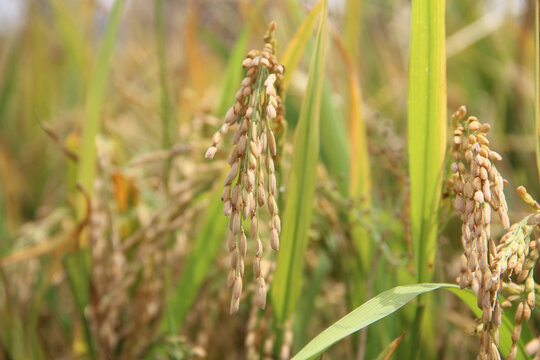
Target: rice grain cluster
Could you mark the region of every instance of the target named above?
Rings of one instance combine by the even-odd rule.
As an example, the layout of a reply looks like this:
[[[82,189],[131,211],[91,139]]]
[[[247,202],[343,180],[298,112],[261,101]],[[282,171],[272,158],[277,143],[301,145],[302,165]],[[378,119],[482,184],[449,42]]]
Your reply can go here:
[[[251,50],[241,64],[247,70],[245,78],[241,81],[241,87],[236,94],[235,104],[228,110],[221,128],[213,135],[212,144],[207,151],[205,157],[211,159],[216,154],[218,145],[231,127],[238,125],[233,138],[233,148],[229,156],[228,161],[231,167],[225,178],[222,196],[224,214],[229,218],[229,231],[228,245],[231,267],[228,278],[228,286],[232,288],[232,296],[230,308],[231,315],[238,311],[244,276],[244,259],[247,254],[247,237],[242,220],[250,220],[249,236],[255,244],[255,255],[253,259],[253,269],[257,290],[254,302],[262,309],[266,304],[266,284],[261,272],[261,262],[263,251],[263,245],[259,235],[258,219],[260,210],[266,205],[271,216],[270,245],[273,250],[278,250],[281,225],[277,203],[277,184],[274,161],[277,155],[277,144],[273,129],[284,122],[284,109],[280,95],[280,85],[284,71],[283,65],[279,64],[275,56],[275,41],[273,35],[276,25],[272,21],[265,36],[265,45],[263,51]]]
[[[491,236],[491,214],[492,210],[497,212],[504,228],[509,228],[508,208],[503,190],[504,180],[493,163],[502,159],[498,153],[490,149],[487,134],[490,129],[489,124],[479,122],[477,118],[472,116],[465,118],[467,109],[463,106],[451,117],[455,127],[452,153],[454,161],[451,166],[452,176],[451,182],[455,193],[455,206],[461,214],[462,226],[462,243],[464,250],[461,260],[461,276],[459,280],[461,289],[470,286],[477,299],[477,305],[483,312],[479,359],[501,359],[498,349],[499,341],[499,327],[501,323],[502,310],[497,298],[501,285],[501,269],[492,266],[498,255],[497,248]]]

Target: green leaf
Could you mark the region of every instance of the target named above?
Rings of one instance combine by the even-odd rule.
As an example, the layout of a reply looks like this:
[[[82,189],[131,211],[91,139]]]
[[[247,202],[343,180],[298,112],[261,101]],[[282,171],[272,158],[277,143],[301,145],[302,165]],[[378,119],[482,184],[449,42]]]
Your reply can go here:
[[[7,113],[9,106],[11,97],[14,96],[17,82],[17,75],[19,71],[17,65],[19,64],[20,58],[18,46],[14,46],[10,51],[6,62],[0,74],[0,119],[7,119]],[[8,224],[9,226],[9,220],[5,212],[7,196],[4,193],[6,188],[5,183],[8,183],[8,177],[6,173],[0,179],[0,238],[5,239],[8,237],[9,233]],[[0,121],[0,132],[7,135],[6,126],[7,121]],[[6,246],[9,243],[4,240],[2,246]]]
[[[93,194],[93,183],[95,175],[96,159],[96,147],[95,140],[99,129],[101,109],[105,93],[105,88],[107,83],[111,57],[115,43],[116,35],[122,12],[124,0],[116,0],[109,17],[104,36],[102,45],[98,55],[97,61],[92,78],[91,78],[87,95],[85,112],[86,116],[84,126],[81,151],[79,155],[79,163],[77,180],[81,185],[89,194]],[[79,219],[83,217],[85,202],[83,196],[79,196],[79,200],[77,204],[77,214]]]
[[[408,144],[411,193],[411,223],[414,255],[418,283],[431,280],[437,237],[438,211],[440,201],[446,142],[446,104],[445,19],[445,0],[412,0],[412,20],[409,71],[408,118]]]
[[[458,288],[458,286],[453,284],[443,284],[428,283],[403,286],[399,286],[384,292],[371,299],[336,322],[318,335],[312,340],[299,352],[293,358],[293,360],[309,359],[319,354],[337,342],[371,324],[380,320],[393,313],[406,304],[411,300],[421,294],[441,288]]]
[[[287,201],[283,219],[283,231],[281,237],[281,248],[278,254],[277,265],[271,294],[277,321],[282,322],[291,315],[299,297],[302,285],[302,273],[304,253],[307,243],[308,232],[311,221],[316,181],[316,171],[319,149],[319,131],[320,109],[326,45],[327,1],[325,0],[317,35],[315,47],[311,59],[308,82],[301,109],[299,121],[295,132],[293,156],[287,196]]]
[[[82,322],[86,343],[89,353],[89,357],[96,360],[96,356],[92,336],[85,312],[90,301],[90,267],[91,257],[88,246],[85,248],[79,249],[72,253],[65,256],[64,261],[64,267],[77,310]]]
[[[355,59],[349,49],[355,51],[357,41],[350,32],[359,30],[356,25],[350,23],[353,16],[348,13],[353,12],[357,18],[359,14],[358,2],[354,1],[347,2],[348,10],[346,26],[348,37],[347,45],[337,32],[332,33],[337,48],[343,60],[347,74],[348,96],[348,125],[349,129],[348,148],[349,153],[348,192],[352,198],[363,208],[371,208],[371,180],[366,128],[363,116],[361,91]],[[352,238],[360,260],[363,274],[367,274],[371,265],[372,253],[369,234],[363,225],[353,225],[352,232]],[[363,215],[362,223],[370,223],[368,216]],[[350,215],[350,219],[354,216],[355,208]],[[342,141],[345,145],[348,141]]]
[[[319,0],[313,7],[310,12],[303,21],[289,42],[285,51],[281,59],[281,61],[286,70],[282,85],[285,90],[288,88],[294,72],[308,44],[315,26],[316,20],[320,13],[323,5],[323,1]]]
[[[322,95],[320,117],[320,135],[321,157],[329,173],[336,182],[341,194],[345,196],[349,195],[349,166],[350,152],[346,129],[342,118],[339,114],[339,110],[332,100],[332,92],[328,81],[323,81]]]
[[[50,0],[49,2],[52,8],[56,24],[58,28],[58,33],[67,50],[67,53],[74,69],[80,73],[78,74],[73,74],[81,78],[84,78],[84,66],[86,51],[86,46],[84,28],[81,24],[81,18],[80,11],[72,4],[67,4],[58,0]]]
[[[408,111],[408,145],[410,188],[410,224],[417,283],[428,282],[432,279],[438,232],[438,214],[441,192],[446,143],[446,69],[445,46],[445,0],[412,0],[411,36],[409,68]],[[420,357],[418,349],[421,336],[419,329],[425,308],[424,304],[418,304],[410,343],[411,356]]]
[[[164,149],[170,148],[172,142],[170,138],[171,134],[175,134],[176,130],[172,127],[171,116],[172,104],[171,104],[167,81],[166,57],[165,40],[165,32],[164,9],[163,0],[155,0],[154,4],[155,18],[155,24],[157,52],[158,57],[159,73],[161,92],[161,96],[160,100],[161,104],[162,138],[162,145]],[[167,164],[167,174],[170,167],[170,159]]]

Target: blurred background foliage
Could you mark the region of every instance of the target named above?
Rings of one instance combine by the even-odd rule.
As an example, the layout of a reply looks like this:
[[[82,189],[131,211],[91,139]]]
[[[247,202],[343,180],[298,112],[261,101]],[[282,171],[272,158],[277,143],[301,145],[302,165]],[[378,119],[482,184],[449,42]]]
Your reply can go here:
[[[414,281],[408,207],[409,197],[407,162],[407,103],[410,1],[329,1],[329,30],[321,115],[321,150],[312,220],[303,273],[303,290],[291,323],[273,323],[272,306],[258,312],[244,299],[238,315],[228,316],[226,220],[217,204],[226,157],[210,163],[203,156],[211,135],[232,102],[241,77],[241,60],[250,48],[262,48],[262,38],[271,19],[277,21],[277,58],[281,57],[313,3],[289,1],[150,0],[102,1],[38,0],[18,1],[0,0],[0,127],[0,353],[2,359],[244,358],[247,353],[246,336],[255,334],[258,353],[277,356],[284,332],[292,331],[292,353],[341,316],[378,292]],[[520,219],[528,212],[513,189],[522,184],[538,199],[540,190],[535,164],[533,0],[454,0],[446,5],[448,113],[466,103],[470,113],[492,126],[491,146],[505,158],[498,169],[508,181],[507,194],[512,222]],[[474,358],[477,350],[474,315],[452,295],[440,293],[433,299],[431,317],[437,320],[436,331],[426,332],[421,344],[428,357],[441,359]],[[332,348],[326,356],[338,359],[374,359],[413,324],[414,307],[406,307],[403,313],[388,318]],[[369,198],[348,193],[349,165],[366,154],[349,150],[349,115],[354,102],[347,82],[352,71],[361,91],[360,113],[366,128],[372,187],[368,189]],[[434,279],[452,283],[459,274],[459,223],[452,211],[447,189],[443,189],[443,204]],[[281,192],[285,193],[292,140],[306,85],[313,36],[311,31],[297,69],[291,75],[286,99],[288,131],[283,141]],[[373,251],[367,261],[358,258],[350,235],[358,225],[368,234]],[[268,251],[263,271],[272,276],[276,256]],[[537,335],[539,317],[535,313],[525,340]],[[84,136],[93,125],[97,131],[88,141],[96,146],[85,147]],[[407,358],[406,345],[399,345],[397,358]],[[95,174],[80,171],[86,161]],[[91,207],[85,202],[91,193]]]

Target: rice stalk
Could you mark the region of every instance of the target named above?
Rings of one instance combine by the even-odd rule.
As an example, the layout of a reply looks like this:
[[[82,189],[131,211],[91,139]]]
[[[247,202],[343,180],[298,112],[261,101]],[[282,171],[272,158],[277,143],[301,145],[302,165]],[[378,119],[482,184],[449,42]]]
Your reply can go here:
[[[411,34],[408,79],[409,77],[408,91],[407,129],[410,187],[410,221],[413,249],[415,277],[417,283],[429,282],[432,278],[438,233],[438,216],[445,158],[446,128],[446,65],[445,42],[445,0],[413,0],[411,11]],[[421,335],[421,326],[426,305],[420,301],[417,307],[410,344],[411,355],[420,356],[417,350]]]
[[[92,195],[93,189],[93,180],[95,175],[96,159],[96,138],[99,128],[101,107],[103,103],[110,64],[112,54],[123,7],[124,0],[116,0],[109,19],[103,39],[103,43],[98,55],[97,60],[87,93],[85,112],[85,123],[82,140],[80,155],[80,160],[77,171],[77,180],[81,185],[85,189]],[[79,219],[83,215],[84,207],[84,200],[81,197],[77,205],[77,214]]]

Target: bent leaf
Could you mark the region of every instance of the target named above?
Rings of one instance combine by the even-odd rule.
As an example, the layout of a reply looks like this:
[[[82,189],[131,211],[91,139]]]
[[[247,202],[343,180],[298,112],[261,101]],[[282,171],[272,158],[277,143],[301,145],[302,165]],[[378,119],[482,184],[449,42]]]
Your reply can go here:
[[[458,288],[458,286],[453,284],[445,284],[428,283],[403,286],[399,286],[384,292],[376,296],[342,318],[318,335],[293,357],[293,360],[309,359],[319,354],[337,342],[371,324],[380,320],[393,313],[419,295],[441,288]]]
[[[95,142],[97,134],[99,130],[101,109],[105,94],[110,64],[123,7],[124,0],[116,0],[108,21],[105,32],[102,46],[99,52],[97,61],[89,86],[86,100],[84,129],[83,134],[81,151],[79,155],[80,160],[78,168],[77,180],[88,193],[92,196],[96,164],[96,146]],[[81,219],[84,214],[85,199],[81,195],[77,204],[77,211],[78,219]]]
[[[358,79],[358,75],[354,60],[340,35],[337,31],[333,31],[332,34],[334,41],[347,69],[347,79],[349,94],[349,108],[348,113],[349,137],[348,141],[350,150],[349,167],[349,193],[352,199],[353,199],[364,208],[371,208],[371,179],[367,140],[366,128],[362,110],[362,99],[360,85]],[[361,268],[364,274],[367,274],[371,265],[372,251],[370,244],[369,232],[361,225],[354,225],[351,232],[354,244],[358,253],[358,256],[361,261]],[[350,1],[347,6],[354,7]],[[368,218],[362,220],[368,223]],[[356,9],[353,11],[360,11]]]
[[[338,108],[332,98],[332,91],[328,81],[323,81],[320,121],[320,135],[321,159],[328,171],[336,183],[341,194],[344,196],[349,196],[349,180],[350,176],[349,165],[351,156],[347,136],[347,131],[343,118],[340,116]]]

